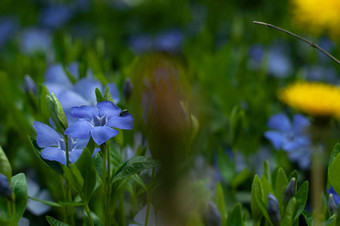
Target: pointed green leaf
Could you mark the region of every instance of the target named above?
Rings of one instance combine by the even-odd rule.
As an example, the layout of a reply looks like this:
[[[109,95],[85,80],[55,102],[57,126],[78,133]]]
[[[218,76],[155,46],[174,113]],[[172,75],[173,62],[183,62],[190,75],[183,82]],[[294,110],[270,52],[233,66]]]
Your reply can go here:
[[[46,216],[46,219],[50,225],[51,226],[69,226],[71,225],[62,222],[58,220],[57,220],[54,218],[50,216]]]
[[[276,187],[275,196],[276,196],[279,203],[280,211],[281,215],[283,215],[283,198],[285,190],[289,182],[287,177],[286,174],[282,168],[281,167],[278,171],[276,182]]]
[[[105,87],[104,96],[104,100],[109,101],[115,104],[113,100],[109,91],[109,87],[107,86]]]
[[[146,169],[155,168],[160,166],[159,162],[155,160],[149,159],[143,156],[136,156],[126,162],[120,167],[116,173],[111,179],[111,184],[112,184],[117,181],[123,179],[139,172]]]
[[[296,208],[296,202],[297,202],[295,197],[293,197],[288,203],[286,209],[285,208],[285,213],[281,223],[281,225],[293,225],[294,219],[294,215]]]
[[[254,225],[258,225],[261,220],[262,216],[262,212],[258,204],[256,196],[257,197],[258,195],[261,200],[263,197],[263,192],[261,184],[260,179],[257,174],[256,176],[255,174],[253,181],[251,191],[251,208],[252,216],[254,223]]]
[[[224,194],[223,189],[219,181],[216,186],[216,194],[217,206],[222,218],[222,225],[225,225],[226,219],[226,207]]]
[[[82,194],[82,189],[84,185],[84,180],[79,170],[76,165],[72,164],[70,164],[69,168],[65,166],[63,166],[63,168],[65,175],[66,180],[68,181],[72,188],[80,194]]]
[[[302,215],[303,215],[308,226],[313,226],[313,218],[312,214],[304,210],[303,209]]]
[[[15,202],[16,218],[17,223],[23,215],[24,212],[26,208],[27,202],[27,185],[25,175],[22,173],[20,173],[12,177],[11,183],[11,187],[13,192],[15,196]]]
[[[43,200],[39,199],[29,196],[28,197],[29,199],[45,204],[49,206],[56,207],[64,207],[58,203],[51,201]]]
[[[300,187],[296,194],[295,193],[295,197],[297,201],[297,207],[296,212],[294,217],[294,221],[297,220],[303,211],[307,202],[308,197],[309,183],[308,181],[305,181]]]
[[[332,185],[334,189],[337,193],[338,194],[340,194],[340,182],[339,178],[340,166],[340,155],[336,155],[335,159],[332,162],[329,168],[328,175],[330,184]],[[333,151],[334,153],[334,150]]]
[[[95,187],[96,181],[96,172],[95,165],[89,150],[85,148],[82,153],[81,155],[75,164],[79,170],[84,180],[83,190],[84,200],[82,201],[88,202],[92,194]]]
[[[241,208],[241,204],[239,203],[237,203],[235,207],[230,211],[228,211],[228,219],[227,217],[226,225],[231,226],[243,226],[246,224],[243,222]]]
[[[1,146],[0,147],[0,173],[6,176],[7,177],[9,182],[11,181],[12,171],[11,166],[8,160],[6,155]]]

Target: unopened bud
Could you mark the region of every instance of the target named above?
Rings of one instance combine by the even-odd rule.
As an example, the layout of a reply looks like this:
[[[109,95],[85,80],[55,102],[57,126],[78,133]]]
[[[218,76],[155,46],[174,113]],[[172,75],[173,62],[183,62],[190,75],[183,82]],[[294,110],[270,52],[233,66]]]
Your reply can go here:
[[[33,79],[32,79],[30,75],[25,75],[24,80],[24,88],[26,93],[33,93],[35,96],[37,93],[37,86]]]
[[[130,79],[128,77],[125,81],[123,89],[124,95],[127,101],[129,101],[129,100],[131,97],[133,89],[133,85]]]
[[[267,210],[269,217],[271,221],[274,226],[279,226],[280,224],[281,218],[279,210],[279,205],[277,200],[273,194],[269,193],[268,196]]]
[[[289,183],[285,189],[283,200],[283,203],[285,207],[289,201],[295,194],[295,187],[296,179],[293,177],[290,181]]]
[[[1,196],[10,200],[12,199],[12,192],[7,177],[0,173],[0,196]]]
[[[329,194],[328,206],[329,212],[330,210],[331,215],[336,214],[337,210],[337,205],[335,203],[333,196],[333,194]]]

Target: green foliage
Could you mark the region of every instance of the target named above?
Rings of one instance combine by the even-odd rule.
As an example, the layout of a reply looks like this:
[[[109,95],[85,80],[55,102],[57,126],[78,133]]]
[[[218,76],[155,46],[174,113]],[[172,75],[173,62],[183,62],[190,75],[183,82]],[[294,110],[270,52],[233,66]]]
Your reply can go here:
[[[18,222],[24,213],[25,209],[26,209],[27,199],[27,187],[26,178],[24,174],[22,173],[20,173],[12,177],[11,183],[11,187],[14,194],[15,206],[15,207],[16,215],[15,213],[16,222]]]
[[[336,144],[332,152],[330,160],[328,167],[328,176],[330,184],[332,185],[337,194],[340,194],[340,182],[339,178],[340,166],[340,155],[337,154],[340,152],[340,144]]]
[[[244,226],[245,224],[242,217],[241,206],[241,205],[239,202],[232,210],[228,211],[228,215],[225,226],[226,225],[235,226]]]
[[[65,114],[63,109],[59,101],[53,92],[51,96],[46,96],[46,99],[48,107],[50,114],[51,117],[56,126],[56,130],[60,133],[63,134],[65,129],[68,127],[68,126]]]
[[[1,146],[0,147],[0,173],[6,176],[10,182],[12,175],[12,169],[6,155]]]
[[[58,220],[57,220],[54,218],[50,216],[46,216],[46,219],[50,225],[51,226],[69,226],[69,224],[64,223]]]

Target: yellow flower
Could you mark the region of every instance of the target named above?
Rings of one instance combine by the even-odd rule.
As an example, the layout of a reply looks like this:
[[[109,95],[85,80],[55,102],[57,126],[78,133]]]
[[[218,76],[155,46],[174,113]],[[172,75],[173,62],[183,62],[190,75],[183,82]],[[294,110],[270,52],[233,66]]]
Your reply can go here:
[[[320,116],[324,117],[331,116],[340,116],[340,88],[336,86],[322,83],[318,82],[297,82],[299,83],[292,84],[285,88],[279,91],[278,95],[280,100],[293,108],[304,112],[314,116]]]
[[[325,30],[336,36],[340,35],[339,24],[340,26],[340,1],[338,0],[292,0],[293,6],[293,16],[297,23],[303,26],[307,26],[311,32],[315,33],[319,33],[325,31]]]

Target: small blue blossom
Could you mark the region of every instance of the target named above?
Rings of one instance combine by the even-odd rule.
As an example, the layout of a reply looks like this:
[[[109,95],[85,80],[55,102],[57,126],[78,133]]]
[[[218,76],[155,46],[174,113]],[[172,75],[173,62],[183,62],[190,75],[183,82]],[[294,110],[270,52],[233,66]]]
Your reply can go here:
[[[50,33],[47,31],[36,28],[26,28],[21,35],[20,39],[20,43],[21,49],[25,54],[30,55],[39,52],[47,54],[51,54],[52,44],[52,39]]]
[[[175,53],[181,50],[184,38],[182,33],[178,30],[173,29],[175,30],[172,30],[164,31],[153,36],[144,34],[137,35],[131,38],[130,42],[130,46],[133,52],[137,54],[142,54],[146,52],[157,51],[162,52]]]
[[[313,66],[305,67],[302,71],[304,78],[304,80],[312,81],[316,81],[329,83],[334,84],[338,83],[337,73],[335,69],[330,67],[321,66],[311,65]]]
[[[0,47],[1,47],[14,35],[17,30],[17,23],[15,19],[11,17],[3,17],[1,18],[0,19]]]
[[[337,194],[333,187],[329,187],[331,188],[327,189],[328,194],[332,194],[333,196],[334,201],[337,207],[339,205],[340,199],[339,195]]]
[[[264,48],[260,45],[256,44],[252,46],[249,49],[248,56],[249,54],[248,62],[247,64],[249,69],[254,70],[255,70],[259,69],[262,63],[263,59],[264,52]]]
[[[269,51],[268,56],[267,69],[269,74],[275,77],[280,78],[285,78],[289,76],[291,74],[292,70],[292,64],[286,51],[284,51],[283,47],[279,46],[273,46]]]
[[[71,20],[73,18],[74,14],[74,8],[72,5],[60,4],[53,4],[46,6],[42,11],[40,17],[41,24],[47,28],[52,29],[57,29],[61,27]]]
[[[269,119],[268,123],[268,127],[273,130],[265,132],[264,136],[271,141],[273,145],[276,150],[282,149],[287,152],[289,157],[292,162],[297,162],[299,166],[303,169],[309,168],[310,162],[310,155],[311,157],[310,148],[311,144],[310,139],[305,132],[310,124],[309,120],[303,116],[298,114],[294,115],[292,124],[289,118],[284,114],[280,113],[273,116]]]
[[[0,196],[10,199],[11,199],[12,190],[11,190],[8,179],[6,176],[0,173]]]
[[[56,131],[56,130],[45,124],[40,122],[34,122],[33,126],[37,133],[36,141],[39,147],[44,149],[41,152],[41,157],[47,160],[59,162],[66,166],[66,144],[63,136]],[[68,139],[69,161],[72,163],[76,162],[80,156],[83,150],[86,146],[89,140],[90,139],[76,139],[69,136]],[[97,151],[99,150],[95,150],[94,155]]]
[[[72,124],[65,130],[65,134],[70,136],[75,137],[82,139],[89,139],[91,136],[95,142],[100,145],[118,134],[118,131],[110,127],[121,129],[132,129],[133,125],[133,119],[132,115],[126,112],[121,112],[121,109],[109,101],[104,101],[97,103],[97,108],[90,106],[73,107],[70,112],[72,116],[79,119],[79,120]]]

